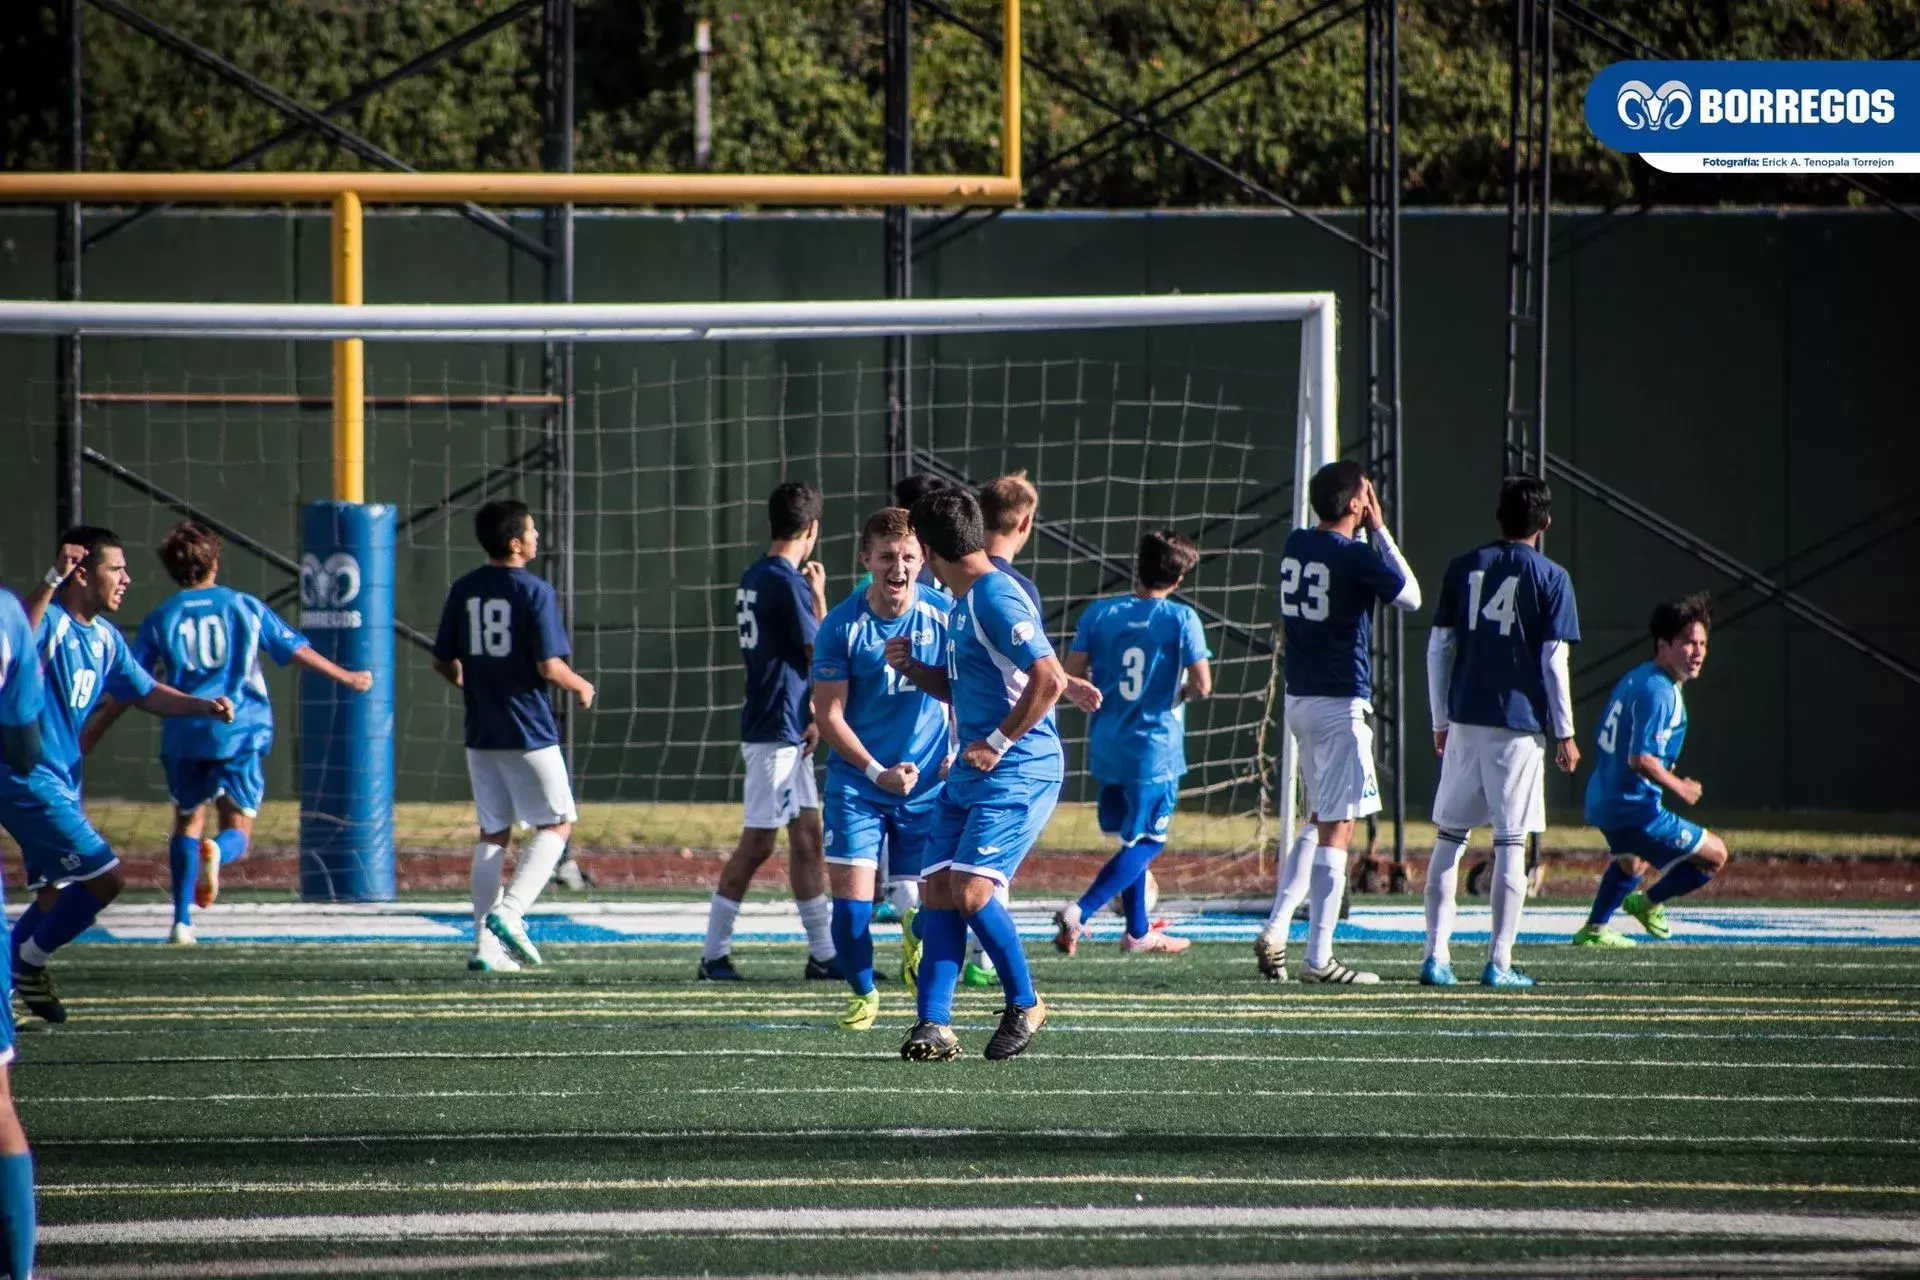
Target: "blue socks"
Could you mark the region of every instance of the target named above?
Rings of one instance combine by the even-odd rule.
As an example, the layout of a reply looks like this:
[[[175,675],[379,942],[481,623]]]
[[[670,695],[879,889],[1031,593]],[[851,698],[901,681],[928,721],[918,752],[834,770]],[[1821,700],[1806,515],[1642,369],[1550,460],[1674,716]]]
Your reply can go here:
[[[62,889],[51,911],[47,912],[37,928],[15,951],[16,960],[38,968],[46,963],[46,957],[84,932],[95,920],[105,905],[82,883],[73,883]]]
[[[4,1257],[9,1269],[8,1274],[16,1280],[24,1280],[31,1275],[35,1249],[36,1213],[33,1162],[30,1152],[0,1157],[0,1224],[6,1235]]]
[[[219,851],[219,863],[224,866],[240,859],[246,854],[249,846],[249,836],[243,831],[236,828],[220,831],[214,839]]]
[[[918,914],[915,922],[923,942],[917,989],[917,1007],[919,1020],[945,1025],[951,1023],[953,995],[958,982],[966,950],[966,920],[957,909],[925,907]]]
[[[1664,873],[1662,877],[1647,893],[1647,901],[1657,904],[1690,893],[1702,887],[1712,879],[1713,873],[1689,861],[1683,861]]]
[[[873,902],[839,898],[832,900],[831,933],[841,969],[854,994],[864,996],[874,991],[873,964],[873,944],[870,930]]]
[[[1038,1002],[1032,983],[1028,965],[1015,923],[1008,908],[996,898],[967,920],[987,953],[993,960],[1010,1004],[1029,1009]]]
[[[1121,901],[1126,920],[1126,933],[1137,939],[1144,938],[1150,930],[1151,922],[1147,907],[1146,876],[1145,871],[1121,892]]]
[[[1617,860],[1609,863],[1604,872],[1595,896],[1588,920],[1589,924],[1595,926],[1605,925],[1631,892],[1638,888],[1642,881],[1641,877],[1628,875]]]
[[[1143,888],[1144,873],[1148,865],[1163,849],[1163,842],[1143,839],[1120,849],[1105,863],[1079,901],[1082,921],[1089,920],[1117,896],[1123,896],[1128,888],[1137,885]],[[1131,909],[1128,916],[1128,933],[1135,937],[1144,937],[1148,927],[1144,905],[1143,894],[1137,922]]]
[[[191,924],[192,901],[198,878],[198,841],[196,837],[181,835],[170,838],[168,857],[174,907],[174,923]]]

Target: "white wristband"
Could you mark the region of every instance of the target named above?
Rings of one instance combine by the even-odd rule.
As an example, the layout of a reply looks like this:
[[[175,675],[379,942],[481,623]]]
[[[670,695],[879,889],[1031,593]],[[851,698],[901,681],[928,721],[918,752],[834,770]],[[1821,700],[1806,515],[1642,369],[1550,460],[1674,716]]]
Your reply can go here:
[[[43,580],[47,586],[58,589],[62,584],[68,575],[62,572],[58,567],[49,568]]]
[[[869,780],[877,783],[878,779],[885,771],[882,765],[876,760],[871,759],[865,769],[866,776]]]
[[[1000,729],[996,729],[988,735],[986,741],[998,754],[1005,754],[1013,744],[1014,739],[1008,738]]]

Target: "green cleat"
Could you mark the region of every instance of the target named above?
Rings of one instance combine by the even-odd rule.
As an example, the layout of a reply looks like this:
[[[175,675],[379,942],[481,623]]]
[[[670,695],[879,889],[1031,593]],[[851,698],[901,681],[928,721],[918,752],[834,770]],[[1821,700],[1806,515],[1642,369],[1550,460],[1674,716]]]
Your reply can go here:
[[[901,913],[900,920],[902,931],[902,980],[908,995],[914,995],[917,990],[917,978],[923,944],[913,931],[914,921],[917,911],[909,909]]]
[[[526,930],[524,919],[520,912],[503,905],[489,911],[484,921],[485,926],[500,942],[510,956],[525,966],[536,967],[542,965],[542,957]]]
[[[1663,904],[1650,901],[1643,891],[1634,891],[1623,901],[1623,909],[1639,921],[1648,934],[1659,940],[1670,939],[1672,931]]]
[[[1611,948],[1629,948],[1639,945],[1635,940],[1612,930],[1603,925],[1596,925],[1589,923],[1581,926],[1572,937],[1571,945],[1577,946]]]
[[[845,1011],[839,1019],[839,1025],[844,1031],[866,1031],[872,1029],[878,1016],[880,1004],[878,991],[874,990],[863,995],[852,995]]]
[[[962,985],[972,988],[997,988],[1000,984],[996,970],[967,961],[962,970]]]

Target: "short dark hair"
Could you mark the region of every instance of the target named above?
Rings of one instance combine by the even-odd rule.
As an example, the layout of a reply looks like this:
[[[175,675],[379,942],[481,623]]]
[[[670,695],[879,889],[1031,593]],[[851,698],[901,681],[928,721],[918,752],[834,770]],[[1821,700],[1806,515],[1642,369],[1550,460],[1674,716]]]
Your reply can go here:
[[[1671,642],[1679,637],[1695,623],[1710,631],[1712,626],[1712,596],[1705,591],[1660,603],[1652,613],[1649,624],[1650,633],[1656,643]]]
[[[894,504],[896,508],[909,509],[922,497],[929,493],[949,487],[949,483],[942,477],[930,474],[917,474],[904,477],[893,486]]]
[[[60,539],[61,545],[77,545],[86,549],[87,554],[76,568],[94,568],[103,551],[110,548],[124,549],[124,544],[117,534],[102,526],[76,525],[63,532]]]
[[[491,559],[503,559],[511,554],[511,541],[524,536],[531,520],[531,513],[526,504],[516,500],[495,500],[484,504],[475,515],[475,532],[479,543]]]
[[[1552,495],[1550,487],[1544,479],[1533,475],[1509,475],[1502,480],[1496,515],[1504,537],[1516,540],[1530,537],[1546,527],[1552,511]]]
[[[1350,460],[1340,460],[1325,465],[1315,472],[1309,483],[1309,498],[1312,509],[1322,521],[1333,522],[1347,515],[1349,505],[1362,491],[1367,476],[1361,463]]]
[[[823,501],[820,492],[812,485],[802,481],[788,481],[777,486],[768,497],[770,533],[773,540],[784,541],[799,537],[822,517]]]
[[[1174,586],[1197,565],[1200,555],[1197,544],[1185,535],[1168,529],[1155,529],[1142,536],[1136,555],[1136,578],[1142,586],[1156,590]]]
[[[946,560],[952,561],[985,549],[985,531],[979,500],[966,488],[950,487],[927,494],[916,502],[910,513],[911,527],[928,551]]]
[[[875,512],[865,523],[862,533],[860,547],[863,553],[875,541],[891,541],[914,536],[908,511],[898,507],[885,507]]]
[[[1022,519],[1037,510],[1039,494],[1023,469],[996,478],[981,487],[978,496],[984,527],[997,535],[1011,535],[1018,531]]]
[[[190,519],[176,524],[168,533],[156,551],[168,574],[178,586],[189,587],[203,580],[213,571],[219,560],[224,543],[218,533],[206,526]]]

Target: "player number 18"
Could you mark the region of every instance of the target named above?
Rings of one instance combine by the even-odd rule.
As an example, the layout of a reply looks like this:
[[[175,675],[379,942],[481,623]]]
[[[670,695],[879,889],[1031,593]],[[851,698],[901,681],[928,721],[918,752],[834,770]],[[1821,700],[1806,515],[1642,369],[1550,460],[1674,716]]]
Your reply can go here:
[[[504,657],[510,655],[512,643],[510,606],[506,600],[469,598],[467,602],[469,629],[469,654],[474,656]]]

